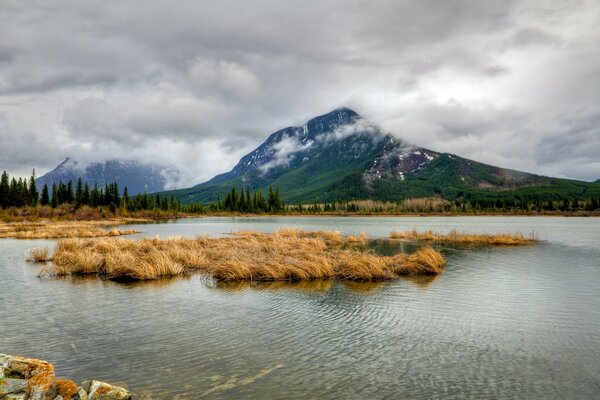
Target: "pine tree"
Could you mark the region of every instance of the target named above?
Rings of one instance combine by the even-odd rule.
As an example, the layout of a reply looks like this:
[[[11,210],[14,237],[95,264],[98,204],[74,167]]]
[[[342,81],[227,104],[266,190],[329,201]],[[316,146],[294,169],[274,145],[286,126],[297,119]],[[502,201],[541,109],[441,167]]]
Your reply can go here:
[[[128,209],[130,201],[129,200],[128,188],[126,186],[124,189],[122,201],[123,205],[123,208]]]
[[[1,177],[0,184],[0,207],[4,208],[8,207],[9,203],[9,190],[10,192],[9,183],[9,177],[6,171],[4,171]]]
[[[29,194],[30,200],[29,204],[33,206],[34,206],[38,205],[39,195],[35,181],[35,169],[33,173],[34,174],[30,177],[29,186]]]
[[[41,205],[44,206],[49,204],[50,202],[48,188],[47,184],[44,184],[42,191],[40,202]]]
[[[275,202],[276,204],[275,198],[275,194],[271,186],[269,186],[268,193],[268,198],[267,202],[269,211],[273,212],[275,208]]]
[[[86,180],[84,186],[82,198],[82,204],[89,205],[91,200],[90,195],[90,189],[88,184]]]
[[[69,180],[67,184],[67,188],[66,189],[64,202],[69,203],[73,203],[74,201],[74,197],[73,184],[71,180]]]
[[[83,186],[82,181],[80,176],[77,181],[76,187],[75,198],[75,204],[77,208],[81,207],[83,204]]]
[[[59,203],[58,194],[58,189],[56,184],[54,182],[52,188],[52,193],[51,204],[52,208],[56,208],[57,207]]]

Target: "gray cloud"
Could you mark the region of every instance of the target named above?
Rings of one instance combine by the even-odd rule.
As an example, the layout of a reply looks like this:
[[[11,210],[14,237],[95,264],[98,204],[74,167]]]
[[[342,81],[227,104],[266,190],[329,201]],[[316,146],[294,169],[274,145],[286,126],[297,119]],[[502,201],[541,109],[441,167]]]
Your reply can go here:
[[[50,169],[67,155],[87,161],[118,157],[169,163],[187,170],[178,185],[198,183],[232,167],[239,157],[263,141],[272,132],[287,125],[301,125],[309,118],[340,106],[348,106],[407,141],[435,150],[452,152],[481,161],[544,174],[583,179],[600,178],[598,119],[600,99],[600,25],[597,20],[600,5],[592,0],[554,1],[446,1],[423,0],[381,1],[306,1],[294,6],[274,0],[239,2],[231,0],[197,2],[192,0],[156,1],[129,0],[108,5],[98,0],[15,1],[4,1],[0,7],[0,167],[22,174]]]

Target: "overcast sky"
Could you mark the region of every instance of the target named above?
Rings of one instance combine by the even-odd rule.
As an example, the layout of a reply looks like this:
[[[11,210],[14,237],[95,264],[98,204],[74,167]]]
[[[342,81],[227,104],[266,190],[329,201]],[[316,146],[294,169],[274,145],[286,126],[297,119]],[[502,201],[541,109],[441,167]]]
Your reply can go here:
[[[26,176],[34,166],[40,176],[68,156],[85,161],[122,158],[174,164],[187,170],[181,185],[196,184],[228,169],[277,129],[302,122],[340,106],[347,106],[408,142],[434,150],[450,152],[486,163],[548,175],[588,180],[600,179],[600,3],[596,0],[521,1],[401,0],[209,1],[105,1],[0,0],[0,168]]]

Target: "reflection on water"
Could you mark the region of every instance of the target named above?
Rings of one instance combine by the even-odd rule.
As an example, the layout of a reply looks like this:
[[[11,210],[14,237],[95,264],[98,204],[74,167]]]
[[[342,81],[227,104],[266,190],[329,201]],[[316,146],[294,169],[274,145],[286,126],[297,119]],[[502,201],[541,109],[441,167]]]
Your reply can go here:
[[[441,277],[442,274],[438,275],[409,275],[401,276],[400,279],[410,282],[422,288],[426,288]]]
[[[597,398],[600,385],[600,224],[593,218],[433,218],[212,218],[138,227],[147,235],[218,235],[249,228],[270,232],[284,225],[309,229],[337,229],[352,235],[366,230],[371,237],[386,237],[390,230],[423,229],[493,232],[535,231],[545,241],[537,245],[514,248],[440,246],[449,264],[440,277],[406,277],[390,282],[359,283],[330,281],[216,283],[197,274],[144,282],[117,283],[90,276],[41,279],[36,276],[40,267],[22,261],[27,249],[55,245],[53,241],[0,240],[0,352],[43,358],[55,363],[58,375],[71,377],[78,381],[91,377],[121,384],[135,391],[141,399],[236,399],[275,398],[280,399],[454,398]],[[364,245],[381,254],[414,251],[420,244],[374,240]]]
[[[363,282],[353,281],[342,281],[342,285],[348,290],[355,293],[369,293],[381,288],[384,283],[383,281],[367,281]]]
[[[329,290],[332,286],[333,280],[331,279],[296,281],[268,281],[264,282],[250,281],[232,281],[230,282],[218,281],[210,279],[202,279],[206,286],[210,288],[227,292],[228,291],[243,291],[249,289],[259,290],[278,291],[291,290],[313,292],[320,292]]]

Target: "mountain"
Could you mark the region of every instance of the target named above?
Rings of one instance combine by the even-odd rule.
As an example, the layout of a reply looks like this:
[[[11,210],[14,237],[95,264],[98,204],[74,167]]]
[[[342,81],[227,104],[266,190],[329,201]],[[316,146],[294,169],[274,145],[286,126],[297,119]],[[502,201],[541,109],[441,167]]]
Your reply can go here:
[[[267,189],[269,185],[278,186],[287,202],[325,202],[356,199],[370,199],[393,201],[409,198],[436,196],[452,199],[471,196],[490,198],[508,198],[521,195],[541,199],[555,198],[559,196],[579,196],[592,191],[600,196],[600,190],[594,185],[585,182],[546,177],[484,164],[457,156],[414,146],[391,135],[347,108],[339,108],[329,113],[312,119],[302,126],[290,127],[272,133],[263,144],[242,158],[232,170],[191,188],[169,192],[185,203],[213,201],[223,197],[233,186]]]
[[[122,191],[126,186],[130,195],[146,192],[156,192],[166,190],[170,182],[177,178],[179,172],[175,169],[155,164],[148,164],[126,160],[112,160],[90,163],[83,163],[67,158],[53,170],[36,179],[37,186],[41,187],[46,183],[50,188],[54,182],[58,183],[60,181],[67,182],[71,179],[75,183],[79,177],[91,186],[95,184],[102,188],[107,183],[116,182]]]

